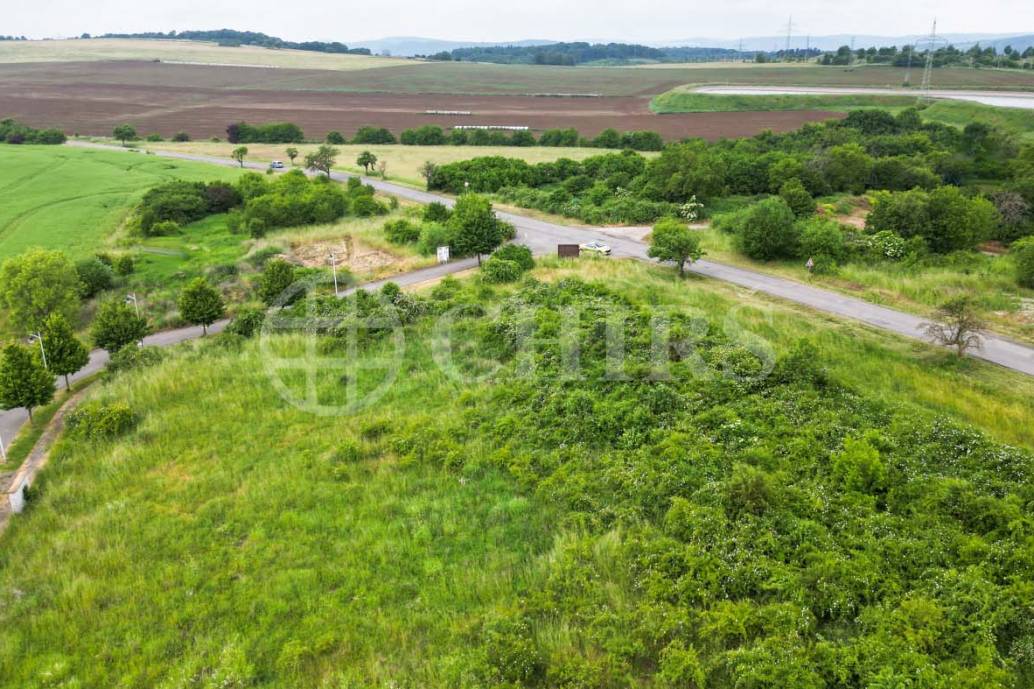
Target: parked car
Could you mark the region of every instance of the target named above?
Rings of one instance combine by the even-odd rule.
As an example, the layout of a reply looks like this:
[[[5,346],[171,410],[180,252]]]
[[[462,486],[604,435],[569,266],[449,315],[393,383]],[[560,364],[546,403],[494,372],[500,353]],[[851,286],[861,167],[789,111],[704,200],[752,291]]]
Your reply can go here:
[[[604,256],[610,256],[612,251],[610,246],[601,242],[595,241],[582,244],[579,247],[581,251],[597,253]]]
[[[275,160],[271,162],[270,167],[273,169],[283,169],[285,166],[283,162],[281,161]]]

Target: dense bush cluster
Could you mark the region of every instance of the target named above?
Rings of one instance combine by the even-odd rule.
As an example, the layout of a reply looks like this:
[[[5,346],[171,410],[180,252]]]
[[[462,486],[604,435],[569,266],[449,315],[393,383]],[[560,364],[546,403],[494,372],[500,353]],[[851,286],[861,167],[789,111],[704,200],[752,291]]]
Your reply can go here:
[[[431,410],[380,432],[379,445],[406,464],[428,464],[463,475],[500,470],[551,511],[558,530],[532,569],[517,584],[517,603],[485,613],[470,630],[468,655],[458,664],[471,685],[539,687],[738,687],[769,688],[978,687],[992,689],[1026,686],[1034,679],[1031,571],[1034,567],[1034,456],[993,442],[972,429],[859,395],[826,375],[814,347],[805,342],[776,359],[763,357],[713,324],[698,325],[682,311],[669,312],[672,360],[664,377],[655,376],[655,346],[649,309],[601,285],[572,280],[551,284],[528,283],[501,304],[499,315],[485,315],[486,292],[446,280],[426,299],[403,296],[393,317],[399,293],[355,296],[358,305],[320,298],[320,313],[341,313],[344,328],[357,311],[365,320],[422,324],[419,314],[463,310],[453,330],[475,354],[503,361],[491,385],[466,388],[453,414]],[[605,323],[622,323],[625,347],[620,377],[612,374]],[[579,352],[579,379],[567,376],[562,342]],[[535,345],[517,355],[530,323]],[[557,337],[559,323],[575,326],[569,337]],[[363,330],[374,341],[391,331]]]
[[[12,119],[0,120],[0,142],[11,144],[28,144],[57,145],[65,143],[67,138],[64,132],[58,129],[36,129],[20,123]]]
[[[70,434],[77,437],[88,440],[107,440],[116,438],[132,430],[138,422],[138,416],[123,402],[102,403],[98,402],[86,402],[68,414],[65,423]]]
[[[665,215],[679,215],[680,207],[695,197],[709,207],[728,197],[782,196],[798,216],[809,216],[815,198],[835,194],[858,194],[877,191],[928,193],[936,206],[945,201],[949,213],[959,212],[978,226],[972,235],[978,240],[999,237],[1009,240],[1034,232],[1034,145],[1018,146],[1009,136],[984,124],[972,123],[961,129],[922,121],[914,109],[895,115],[879,110],[851,111],[844,120],[810,125],[786,134],[765,133],[755,137],[709,143],[696,139],[666,146],[658,157],[649,160],[631,151],[593,157],[581,162],[562,160],[534,165],[504,158],[486,157],[439,166],[429,175],[428,188],[459,192],[468,182],[472,190],[499,194],[509,202],[590,222],[650,222]],[[967,198],[990,186],[997,190],[991,200],[999,213],[993,215],[984,201],[954,202],[955,192],[941,187],[964,187]],[[953,240],[941,245],[934,241],[931,248],[941,252],[959,244]],[[550,135],[552,140],[569,142],[561,130]],[[936,229],[920,235],[932,237]]]
[[[353,177],[344,189],[323,176],[310,179],[300,170],[292,170],[274,179],[255,173],[244,173],[234,185],[223,182],[197,183],[178,181],[169,182],[149,190],[144,196],[138,209],[138,217],[141,230],[146,236],[176,233],[181,225],[197,221],[211,214],[229,212],[228,223],[232,232],[244,231],[259,237],[270,229],[331,222],[349,214],[361,217],[386,214],[389,208],[374,197],[374,190]]]
[[[583,147],[636,150],[641,151],[660,151],[664,145],[663,139],[656,132],[638,131],[620,133],[613,129],[608,129],[591,139],[581,137],[576,129],[560,129],[546,130],[537,141],[532,132],[526,130],[510,131],[506,130],[453,128],[448,134],[442,127],[426,125],[422,127],[403,131],[399,140],[402,145],[518,146]]]
[[[174,180],[148,190],[143,197],[138,208],[138,215],[141,231],[146,235],[157,235],[175,232],[178,226],[197,221],[211,214],[225,212],[241,203],[241,195],[237,188],[224,182],[215,182],[205,183]]]
[[[300,143],[304,141],[304,134],[300,127],[292,123],[272,123],[260,125],[252,125],[242,122],[230,124],[227,128],[227,140],[231,143]]]

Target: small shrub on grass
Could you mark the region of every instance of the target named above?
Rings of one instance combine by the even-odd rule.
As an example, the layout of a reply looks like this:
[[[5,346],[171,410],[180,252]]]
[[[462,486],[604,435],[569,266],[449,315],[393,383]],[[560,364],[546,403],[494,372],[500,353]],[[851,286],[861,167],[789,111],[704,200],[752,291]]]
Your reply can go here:
[[[1034,237],[1029,237],[1013,243],[1010,252],[1015,260],[1017,281],[1021,285],[1027,287],[1034,288]]]
[[[442,203],[438,202],[432,202],[425,207],[423,213],[423,220],[430,222],[444,222],[448,220],[451,215],[450,209]]]
[[[447,225],[436,223],[428,223],[422,227],[418,243],[418,248],[421,254],[426,255],[434,255],[440,246],[451,246],[454,240],[455,234],[453,230]]]
[[[226,333],[248,338],[253,336],[260,331],[264,323],[265,317],[265,313],[262,309],[254,308],[246,308],[239,311],[227,327],[225,331]]]
[[[172,136],[171,141],[176,142],[186,142],[190,141],[190,137],[188,133],[184,132],[178,132]]]
[[[112,266],[116,274],[123,277],[133,274],[135,270],[135,262],[133,256],[128,254],[123,254],[113,259]]]
[[[492,255],[495,258],[511,261],[519,265],[522,271],[527,271],[535,268],[535,263],[531,252],[529,248],[525,246],[516,244],[506,244],[495,251]]]
[[[98,402],[87,402],[68,414],[66,420],[66,428],[71,435],[86,440],[95,441],[110,440],[121,436],[131,431],[138,422],[138,416],[123,402],[102,403]]]
[[[792,178],[784,183],[781,188],[779,194],[782,199],[791,209],[796,217],[801,218],[807,217],[814,214],[816,209],[816,205],[813,197],[804,186],[798,178]]]
[[[162,351],[156,347],[139,347],[135,342],[124,346],[111,356],[106,368],[107,373],[112,376],[128,371],[154,366],[161,362],[164,356]]]
[[[492,256],[483,263],[482,270],[483,277],[487,282],[494,283],[503,283],[514,282],[519,279],[522,273],[521,266],[514,261],[504,259]]]
[[[816,218],[802,224],[802,228],[799,255],[803,258],[814,258],[817,262],[819,257],[827,257],[835,262],[843,260],[846,255],[846,245],[844,235],[840,227],[836,222],[826,219]]]
[[[167,220],[154,223],[146,233],[149,236],[166,236],[178,234],[181,229],[180,225],[176,222],[171,220]]]
[[[91,298],[103,291],[110,289],[114,286],[114,274],[110,266],[98,258],[89,258],[78,262],[75,267],[80,283],[80,295],[85,299]]]
[[[415,243],[419,240],[421,229],[406,219],[398,219],[384,224],[384,231],[387,239],[391,242],[399,245]]]

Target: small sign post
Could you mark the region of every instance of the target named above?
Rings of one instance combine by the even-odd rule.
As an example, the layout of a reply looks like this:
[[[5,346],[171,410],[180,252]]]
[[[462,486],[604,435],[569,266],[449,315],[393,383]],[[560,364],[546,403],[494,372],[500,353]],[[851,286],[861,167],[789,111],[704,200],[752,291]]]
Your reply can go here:
[[[580,246],[577,244],[560,244],[557,246],[558,258],[578,258],[580,255]]]
[[[438,246],[437,249],[437,258],[439,264],[444,264],[449,262],[450,258],[450,250],[449,246]]]

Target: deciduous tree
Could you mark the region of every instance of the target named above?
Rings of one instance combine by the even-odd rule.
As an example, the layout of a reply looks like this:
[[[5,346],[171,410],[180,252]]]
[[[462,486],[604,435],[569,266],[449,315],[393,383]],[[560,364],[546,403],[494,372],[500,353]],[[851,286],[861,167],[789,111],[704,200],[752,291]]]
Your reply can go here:
[[[455,235],[452,249],[459,255],[476,255],[480,266],[481,255],[490,253],[503,242],[502,228],[492,209],[492,205],[487,198],[477,194],[465,194],[458,199],[448,222]]]
[[[61,252],[36,248],[5,261],[0,268],[0,301],[6,309],[11,323],[28,330],[38,330],[50,313],[60,313],[71,321],[78,314],[80,282],[76,268],[68,258]]]
[[[673,218],[665,218],[656,224],[653,230],[647,255],[662,261],[671,261],[677,265],[680,276],[684,274],[686,263],[698,260],[703,254],[700,245],[699,236],[695,233],[685,224]]]
[[[359,166],[363,167],[365,172],[369,174],[370,170],[377,162],[377,156],[369,151],[363,151],[358,157],[356,162]]]
[[[292,166],[295,166],[295,161],[299,154],[299,150],[294,147],[288,147],[285,152],[290,161]]]
[[[973,302],[969,297],[957,297],[941,305],[937,311],[937,321],[923,324],[923,330],[932,341],[940,345],[953,348],[958,356],[962,358],[969,349],[979,349],[982,345],[981,331],[986,326]]]
[[[213,287],[202,277],[198,277],[189,283],[180,294],[178,301],[178,306],[182,317],[189,323],[203,325],[203,335],[207,335],[207,327],[223,316],[225,310],[222,298],[218,291]]]
[[[118,140],[124,145],[129,141],[132,141],[138,139],[138,134],[134,127],[128,124],[117,125],[113,130],[113,137]]]
[[[234,160],[238,162],[241,168],[245,167],[244,166],[244,161],[248,153],[248,148],[245,146],[239,146],[232,150],[231,156]]]
[[[121,301],[110,300],[101,304],[91,330],[92,337],[95,345],[106,350],[110,353],[116,352],[126,345],[142,340],[148,333],[149,329],[145,319],[136,315],[134,308]]]
[[[321,172],[329,177],[336,160],[338,154],[338,150],[331,146],[324,144],[319,147],[316,151],[307,155],[305,159],[305,165],[307,169],[316,172]]]
[[[25,408],[31,421],[33,408],[48,403],[54,396],[54,377],[28,349],[19,345],[11,344],[4,348],[2,361],[0,361],[0,404],[4,409]]]
[[[70,388],[69,376],[82,369],[89,362],[89,351],[85,344],[76,337],[68,321],[59,313],[54,313],[48,317],[42,329],[43,342],[45,347],[48,367],[53,374],[64,377],[66,389]]]

